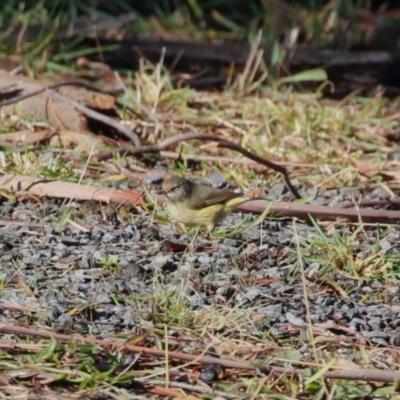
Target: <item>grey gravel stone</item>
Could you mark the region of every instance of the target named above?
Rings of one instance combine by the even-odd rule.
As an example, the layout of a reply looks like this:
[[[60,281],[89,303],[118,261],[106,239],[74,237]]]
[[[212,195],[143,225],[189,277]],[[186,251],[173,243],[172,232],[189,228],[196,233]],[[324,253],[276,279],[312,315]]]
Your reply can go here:
[[[399,328],[400,326],[400,318],[397,318],[395,319],[390,322],[390,326],[394,329]]]
[[[292,324],[296,326],[303,326],[305,325],[305,321],[302,319],[297,317],[290,312],[287,312],[285,316],[287,320],[290,324]]]
[[[257,311],[266,315],[269,319],[274,320],[281,316],[283,311],[283,306],[280,302],[279,304],[270,305],[266,307],[259,308]]]
[[[392,243],[391,243],[387,240],[381,240],[379,243],[380,248],[383,250],[387,250],[391,248],[392,247]]]
[[[221,174],[217,172],[213,172],[208,178],[211,183],[212,187],[217,188],[223,188],[226,184],[226,182],[224,178]]]
[[[58,317],[58,321],[61,327],[65,327],[71,325],[72,325],[73,321],[73,317],[68,314],[63,314]]]
[[[390,343],[391,345],[399,347],[400,345],[400,335],[393,335],[395,336],[391,337]]]
[[[78,332],[83,333],[81,332],[86,332],[89,326],[85,321],[80,321],[72,324],[72,329],[73,329]]]
[[[363,329],[364,331],[367,327],[367,324],[365,320],[360,318],[352,318],[349,323],[349,327],[354,327],[359,330]]]
[[[381,339],[385,341],[389,341],[389,337],[385,332],[381,331],[369,331],[361,330],[361,332],[366,338],[373,339]]]

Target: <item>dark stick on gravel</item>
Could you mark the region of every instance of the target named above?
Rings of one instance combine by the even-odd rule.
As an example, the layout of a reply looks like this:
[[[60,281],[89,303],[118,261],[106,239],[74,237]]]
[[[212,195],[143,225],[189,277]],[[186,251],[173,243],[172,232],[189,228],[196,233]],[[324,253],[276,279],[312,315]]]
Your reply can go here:
[[[223,359],[209,356],[201,356],[172,351],[167,353],[161,350],[128,344],[124,344],[118,341],[104,340],[92,338],[88,338],[78,335],[70,335],[60,334],[50,331],[37,330],[13,325],[0,325],[0,332],[11,334],[26,336],[33,336],[50,339],[54,339],[65,342],[75,341],[81,344],[97,344],[109,348],[124,350],[157,357],[164,357],[168,356],[169,359],[176,359],[200,363],[221,365],[228,368],[234,368],[246,370],[259,370],[263,372],[271,372],[281,374],[303,374],[309,371],[298,368],[286,367],[266,366],[262,365],[263,360],[257,360],[260,365],[254,360],[252,364],[244,361]],[[377,381],[390,383],[400,381],[400,372],[379,370],[377,369],[363,369],[353,370],[347,370],[328,372],[324,374],[324,378],[370,381]]]
[[[161,151],[176,143],[192,140],[204,140],[218,142],[220,147],[227,148],[238,152],[250,159],[258,163],[274,170],[280,173],[288,189],[296,199],[302,198],[290,181],[286,168],[259,156],[247,150],[238,144],[221,137],[209,134],[195,133],[188,133],[169,138],[157,144],[139,147],[136,148],[128,147],[118,150],[118,153],[122,155],[130,155],[135,156],[147,153],[156,153]],[[108,159],[114,157],[114,152],[110,151],[102,152],[94,156],[99,161]]]

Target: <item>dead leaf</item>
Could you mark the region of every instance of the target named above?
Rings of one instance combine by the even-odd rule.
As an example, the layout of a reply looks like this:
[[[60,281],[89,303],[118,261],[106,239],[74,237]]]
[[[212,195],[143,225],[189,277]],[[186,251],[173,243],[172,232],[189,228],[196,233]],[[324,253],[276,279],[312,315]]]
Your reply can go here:
[[[0,146],[7,146],[20,147],[28,145],[36,144],[49,139],[55,134],[54,130],[46,129],[36,132],[28,130],[17,131],[15,132],[3,134],[0,135]]]
[[[380,172],[378,166],[374,164],[367,162],[355,159],[356,158],[351,158],[351,160],[354,164],[358,170],[360,174],[370,178],[377,175]]]
[[[50,145],[54,148],[74,149],[78,147],[83,152],[89,152],[92,148],[98,150],[104,146],[103,140],[98,136],[88,132],[71,131],[67,131],[61,130],[58,134],[53,136],[50,141]]]

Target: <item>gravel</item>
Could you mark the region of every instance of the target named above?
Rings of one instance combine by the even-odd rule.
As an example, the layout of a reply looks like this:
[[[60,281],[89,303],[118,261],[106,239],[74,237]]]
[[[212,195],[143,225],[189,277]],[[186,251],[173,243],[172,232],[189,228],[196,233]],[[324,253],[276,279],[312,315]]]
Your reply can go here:
[[[24,221],[27,225],[10,223],[0,227],[0,280],[3,286],[0,296],[0,302],[36,307],[42,310],[40,323],[54,330],[72,330],[84,334],[90,332],[101,339],[119,332],[127,332],[144,322],[152,322],[154,297],[173,293],[195,312],[203,312],[213,305],[227,305],[247,312],[248,318],[256,311],[259,322],[241,327],[252,335],[262,335],[265,330],[280,340],[291,335],[299,335],[310,324],[330,324],[329,332],[353,338],[352,331],[374,344],[399,346],[400,340],[400,300],[395,277],[400,267],[398,252],[400,233],[399,227],[388,228],[385,236],[378,227],[365,227],[354,240],[348,255],[356,264],[367,260],[366,269],[374,260],[368,258],[380,251],[393,258],[393,269],[354,277],[337,269],[330,269],[327,275],[348,294],[344,296],[331,285],[320,279],[331,262],[304,257],[303,263],[306,289],[302,280],[302,272],[297,263],[297,253],[291,221],[264,220],[261,247],[258,227],[232,238],[208,239],[202,234],[197,240],[198,250],[184,253],[175,250],[169,245],[162,245],[163,240],[173,243],[190,243],[192,235],[179,235],[170,225],[154,222],[144,214],[133,210],[129,221],[119,217],[118,208],[108,207],[104,218],[99,206],[89,207],[86,203],[74,205],[77,223],[89,231],[87,232],[67,223],[60,231],[56,230],[63,211],[57,202],[45,201],[42,203],[3,203],[0,208],[0,215]],[[352,189],[326,191],[315,203],[335,205],[361,196],[360,191]],[[318,236],[317,228],[298,223],[298,235],[306,241]],[[0,313],[3,322],[18,323],[18,315],[4,308]],[[354,234],[353,227],[336,228],[338,233],[347,237]],[[234,215],[227,219],[226,226],[237,220],[238,216]],[[383,192],[376,189],[370,196],[382,196]],[[212,179],[215,186],[219,181],[217,176]],[[350,331],[339,331],[343,326]],[[285,333],[290,328],[294,329],[292,333]]]

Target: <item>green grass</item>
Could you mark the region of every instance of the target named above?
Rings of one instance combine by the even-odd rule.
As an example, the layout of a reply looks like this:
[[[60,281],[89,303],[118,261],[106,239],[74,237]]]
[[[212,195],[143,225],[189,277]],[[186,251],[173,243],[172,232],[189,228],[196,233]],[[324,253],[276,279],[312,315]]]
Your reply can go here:
[[[400,262],[393,247],[382,249],[379,242],[392,232],[396,231],[396,227],[385,227],[380,230],[380,237],[376,238],[370,235],[368,226],[360,224],[346,228],[341,225],[333,225],[324,230],[318,223],[314,222],[315,230],[304,237],[299,238],[302,258],[306,261],[308,265],[314,264],[319,267],[318,275],[330,275],[334,277],[353,277],[355,281],[370,281],[382,278],[396,286],[400,272]],[[298,255],[296,252],[283,263],[294,261]]]

